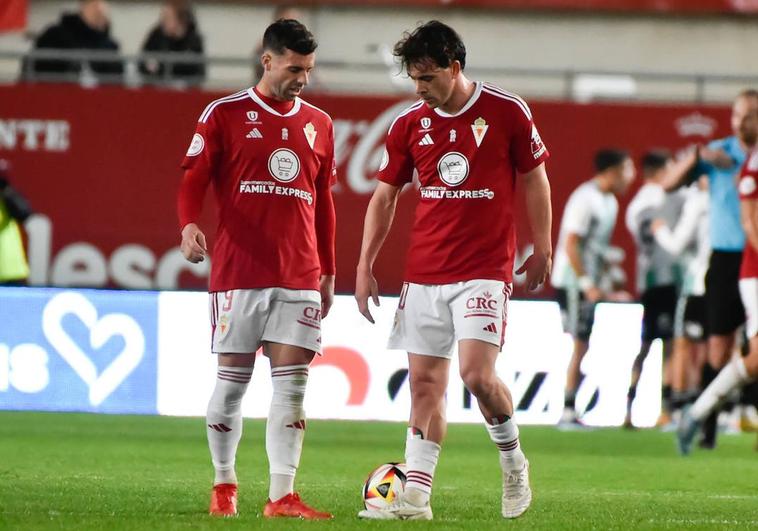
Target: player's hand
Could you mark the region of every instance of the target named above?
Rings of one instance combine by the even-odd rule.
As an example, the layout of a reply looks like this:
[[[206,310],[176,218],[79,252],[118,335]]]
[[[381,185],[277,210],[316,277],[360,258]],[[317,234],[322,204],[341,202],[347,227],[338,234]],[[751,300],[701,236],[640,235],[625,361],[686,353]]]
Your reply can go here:
[[[372,299],[375,306],[380,306],[378,294],[378,284],[370,269],[358,267],[356,278],[356,285],[355,298],[357,302],[359,311],[368,321],[374,324],[375,322],[368,305],[369,296]]]
[[[659,218],[655,218],[651,223],[651,231],[654,233],[666,226],[667,226],[667,224],[665,220]]]
[[[584,295],[587,300],[592,303],[596,303],[600,301],[604,298],[604,294],[602,290],[601,290],[595,286],[592,286],[584,291]]]
[[[205,235],[203,233],[195,223],[189,223],[183,228],[181,233],[182,239],[180,248],[185,259],[192,263],[198,263],[203,261],[208,253]]]
[[[715,150],[703,147],[699,149],[700,158],[710,163],[719,168],[729,169],[734,166],[735,162],[724,150],[720,149]]]
[[[546,281],[551,272],[552,264],[551,253],[536,251],[526,259],[526,261],[514,272],[517,274],[522,274],[526,271],[526,286],[528,290],[533,291]]]
[[[333,275],[322,275],[320,278],[320,289],[322,305],[321,318],[325,318],[329,312],[334,300],[335,276]]]

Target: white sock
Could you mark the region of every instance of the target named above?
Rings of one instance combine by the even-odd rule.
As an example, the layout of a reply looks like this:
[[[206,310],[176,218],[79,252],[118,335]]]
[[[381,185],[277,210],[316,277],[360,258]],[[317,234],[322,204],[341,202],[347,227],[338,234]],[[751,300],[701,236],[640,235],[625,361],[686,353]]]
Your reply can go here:
[[[732,390],[741,386],[750,381],[750,378],[748,374],[742,358],[735,357],[720,371],[716,377],[702,393],[690,409],[690,414],[696,421],[701,421],[707,417],[714,409],[719,404],[723,401]]]
[[[415,506],[423,506],[429,503],[432,489],[432,484],[435,470],[438,460],[441,447],[437,443],[423,439],[420,431],[413,427],[409,427],[406,442],[405,456],[407,469],[407,476],[404,499]]]
[[[235,461],[236,452],[242,433],[241,402],[250,381],[253,367],[228,367],[218,366],[216,385],[208,405],[206,418],[208,443],[215,471],[214,485],[225,483],[236,484]]]
[[[507,471],[520,470],[524,467],[525,461],[525,457],[520,447],[519,436],[519,430],[514,420],[507,416],[500,417],[491,419],[492,424],[485,424],[491,439],[496,445],[500,451],[500,457],[501,467]]]
[[[308,365],[292,365],[273,368],[271,372],[273,393],[266,429],[266,447],[270,468],[269,500],[276,501],[293,492],[295,475],[299,464],[306,425],[303,403],[308,376]]]

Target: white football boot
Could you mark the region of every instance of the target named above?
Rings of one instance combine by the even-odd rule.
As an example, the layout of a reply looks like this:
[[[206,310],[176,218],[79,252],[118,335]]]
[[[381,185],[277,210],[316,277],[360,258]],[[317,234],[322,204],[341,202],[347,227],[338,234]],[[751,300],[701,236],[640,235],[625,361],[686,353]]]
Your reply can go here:
[[[433,515],[429,502],[424,505],[416,505],[404,498],[407,496],[400,496],[391,504],[387,508],[379,510],[375,509],[364,509],[358,513],[358,517],[363,519],[386,520],[432,520]]]
[[[532,494],[529,483],[529,463],[526,459],[522,470],[510,471],[503,471],[502,517],[510,519],[519,517],[529,508],[532,498]]]

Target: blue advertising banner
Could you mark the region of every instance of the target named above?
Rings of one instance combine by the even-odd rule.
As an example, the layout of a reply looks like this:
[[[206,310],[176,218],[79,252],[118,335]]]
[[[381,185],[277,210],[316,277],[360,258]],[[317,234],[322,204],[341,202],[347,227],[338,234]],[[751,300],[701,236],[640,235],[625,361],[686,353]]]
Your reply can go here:
[[[0,287],[0,409],[155,414],[157,390],[157,349],[158,293],[145,292],[20,288]]]

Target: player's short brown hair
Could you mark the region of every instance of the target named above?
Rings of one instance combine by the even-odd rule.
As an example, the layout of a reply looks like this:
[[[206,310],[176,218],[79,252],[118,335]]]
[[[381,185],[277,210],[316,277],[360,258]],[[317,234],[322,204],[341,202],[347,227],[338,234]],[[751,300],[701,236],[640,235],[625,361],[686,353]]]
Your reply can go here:
[[[447,68],[455,61],[459,62],[463,70],[465,66],[466,54],[465,46],[460,36],[452,28],[437,20],[432,20],[418,27],[412,32],[404,32],[402,39],[394,46],[394,55],[400,59],[403,67],[406,71],[413,64],[432,62],[441,68]]]
[[[301,23],[292,19],[280,19],[268,26],[264,33],[263,40],[263,50],[271,51],[279,55],[285,53],[285,48],[302,55],[308,55],[314,52],[318,45],[310,31]]]

